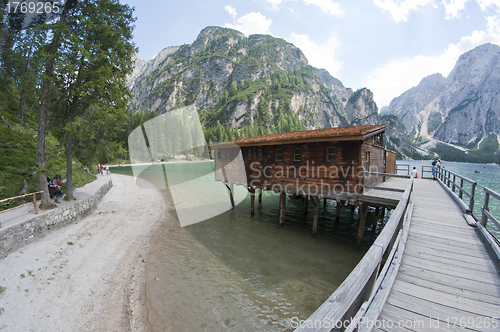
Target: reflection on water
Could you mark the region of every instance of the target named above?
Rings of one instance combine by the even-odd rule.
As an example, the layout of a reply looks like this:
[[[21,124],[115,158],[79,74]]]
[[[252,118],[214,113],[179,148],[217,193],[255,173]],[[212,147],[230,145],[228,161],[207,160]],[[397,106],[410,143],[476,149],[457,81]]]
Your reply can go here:
[[[313,211],[309,203],[309,214],[305,218],[302,200],[287,200],[287,215],[284,227],[278,224],[279,206],[279,197],[269,192],[264,195],[262,204],[256,203],[256,214],[254,218],[250,218],[250,201],[248,197],[234,209],[203,222],[180,228],[168,189],[162,192],[169,208],[165,213],[165,226],[157,235],[153,243],[154,251],[147,263],[147,281],[146,285],[148,320],[154,331],[261,331],[290,330],[290,319],[295,316],[304,319],[315,311],[342,282],[359,261],[376,236],[367,230],[362,250],[355,250],[355,241],[359,216],[348,207],[341,207],[341,223],[335,223],[335,202],[329,202],[325,208],[321,208],[317,235],[311,235]],[[470,164],[444,162],[446,168],[478,182],[477,194],[474,215],[480,216],[485,186],[500,192],[499,166],[495,165]],[[195,176],[200,176],[211,170],[211,164],[176,164],[167,166],[167,171],[180,173],[169,184],[179,185]],[[500,216],[500,202],[491,199],[490,208],[495,216]],[[420,173],[421,165],[430,165],[430,161],[397,161],[417,167]],[[112,170],[131,173],[125,166]],[[148,169],[142,174],[147,179]],[[478,168],[481,173],[473,173]]]
[[[250,200],[249,195],[234,209],[202,222],[181,228],[168,190],[162,190],[169,207],[165,214],[165,226],[157,235],[153,244],[154,251],[147,263],[147,274],[146,292],[150,327],[158,331],[275,331],[290,330],[290,319],[294,316],[304,320],[323,303],[343,281],[356,265],[374,240],[375,234],[368,230],[361,251],[355,248],[356,233],[359,216],[348,207],[341,207],[341,223],[335,223],[336,202],[328,202],[326,207],[321,206],[317,234],[312,234],[313,205],[309,203],[309,214],[304,216],[304,204],[302,200],[287,200],[287,214],[284,226],[278,224],[279,206],[279,196],[265,191],[261,205],[256,199],[256,211],[254,219],[250,217]],[[168,171],[183,169],[178,164]]]
[[[302,201],[288,201],[288,216],[285,227],[277,223],[278,209],[278,198],[266,194],[255,218],[249,218],[249,198],[232,210],[203,222],[183,228],[179,227],[177,222],[171,222],[157,243],[153,262],[148,267],[148,302],[154,310],[148,319],[158,331],[168,326],[177,331],[181,330],[190,331],[198,330],[215,331],[223,329],[248,331],[283,330],[290,326],[289,319],[293,317],[305,318],[316,310],[342,282],[363,256],[364,250],[359,251],[354,248],[356,227],[349,209],[344,209],[343,219],[348,219],[336,226],[333,218],[326,216],[334,213],[334,208],[328,205],[321,218],[316,237],[310,232],[312,215],[303,218]]]

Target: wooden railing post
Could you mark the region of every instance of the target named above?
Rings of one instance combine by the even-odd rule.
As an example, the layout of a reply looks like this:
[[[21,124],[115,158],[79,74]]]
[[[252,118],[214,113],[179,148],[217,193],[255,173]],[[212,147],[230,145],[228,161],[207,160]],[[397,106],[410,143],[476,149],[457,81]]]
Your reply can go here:
[[[455,194],[455,186],[456,176],[454,173],[453,177],[453,181],[452,190]]]
[[[463,178],[461,178],[460,185],[459,198],[462,199],[463,195],[463,185],[464,181]]]
[[[477,184],[475,181],[472,185],[471,194],[470,202],[469,203],[469,207],[471,215],[473,215],[474,200],[475,196],[475,189]]]
[[[484,204],[482,209],[482,213],[481,224],[482,226],[486,227],[488,218],[484,211],[489,211],[489,196],[490,196],[489,192],[485,191],[485,195]]]
[[[36,195],[37,194],[33,193],[33,202],[35,213],[36,214],[38,214],[38,208],[36,204]]]

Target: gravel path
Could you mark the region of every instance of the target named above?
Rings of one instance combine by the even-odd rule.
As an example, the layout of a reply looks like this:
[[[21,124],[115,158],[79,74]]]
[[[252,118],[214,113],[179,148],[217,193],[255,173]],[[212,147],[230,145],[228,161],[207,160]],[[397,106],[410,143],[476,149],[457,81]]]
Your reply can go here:
[[[147,328],[142,318],[146,316],[144,302],[145,263],[150,249],[150,241],[155,231],[162,223],[166,203],[158,191],[137,186],[133,177],[112,174],[113,187],[105,196],[93,214],[73,224],[48,232],[45,236],[0,260],[0,331],[142,331]]]

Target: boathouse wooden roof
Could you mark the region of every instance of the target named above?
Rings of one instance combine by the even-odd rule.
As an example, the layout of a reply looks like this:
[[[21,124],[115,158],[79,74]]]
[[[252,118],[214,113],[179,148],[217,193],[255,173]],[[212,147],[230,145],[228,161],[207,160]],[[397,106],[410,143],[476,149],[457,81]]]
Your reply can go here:
[[[368,125],[366,126],[361,126],[341,127],[292,132],[272,134],[252,137],[210,145],[210,148],[222,148],[226,145],[235,144],[241,147],[250,146],[279,145],[315,142],[338,141],[361,141],[385,131],[387,129],[387,125]]]

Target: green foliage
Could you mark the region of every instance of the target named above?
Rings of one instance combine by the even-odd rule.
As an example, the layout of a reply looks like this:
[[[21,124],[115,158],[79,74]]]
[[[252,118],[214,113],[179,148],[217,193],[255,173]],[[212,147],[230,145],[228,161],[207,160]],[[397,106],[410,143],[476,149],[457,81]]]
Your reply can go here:
[[[464,162],[481,163],[493,163],[498,162],[499,154],[497,149],[497,153],[491,153],[480,150],[470,150],[466,152],[445,144],[438,143],[435,148],[432,149],[432,151],[437,153],[441,159],[448,161]]]
[[[428,133],[431,133],[435,131],[442,122],[442,116],[440,112],[432,112],[429,117],[428,121],[427,128]]]
[[[0,199],[18,196],[26,180],[28,184],[27,193],[39,191],[38,175],[37,160],[36,129],[23,127],[19,125],[10,128],[0,122]],[[64,180],[66,165],[65,149],[55,137],[50,134],[46,136],[46,150],[48,159],[42,174],[51,178],[58,174]],[[73,165],[74,175],[73,173],[75,187],[79,187],[94,180],[95,176],[90,173],[87,166],[83,165],[77,159]],[[23,203],[23,199],[17,199],[4,204],[0,203],[0,210]]]
[[[479,145],[479,150],[480,150],[486,153],[498,153],[499,148],[498,135],[492,133],[485,137]]]

